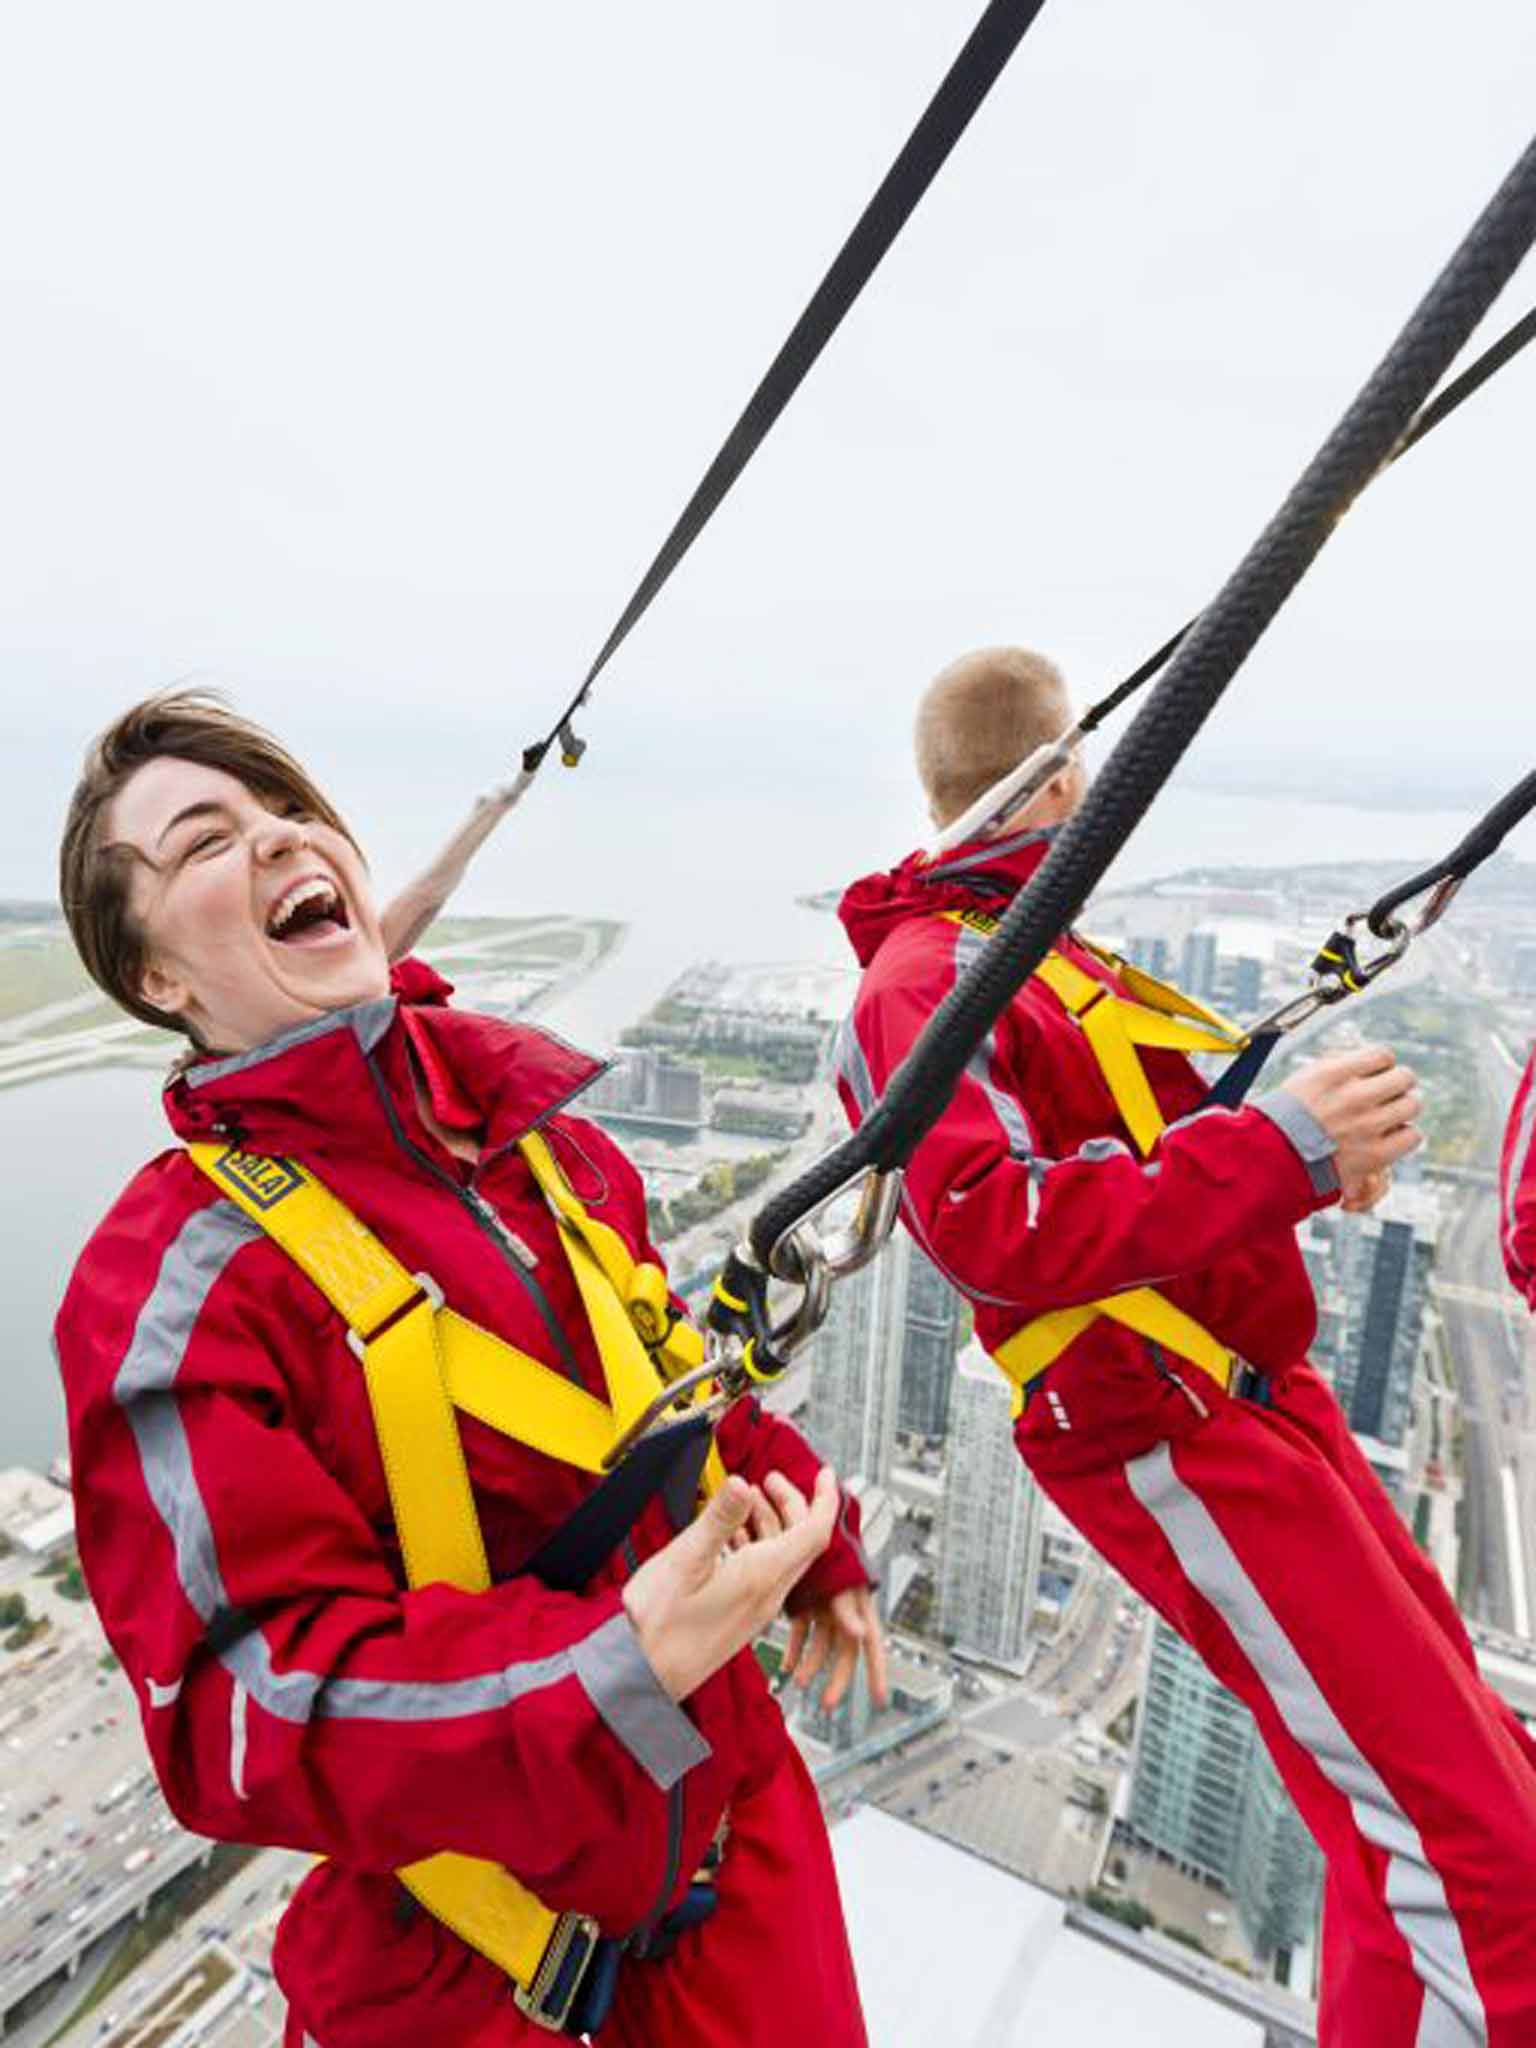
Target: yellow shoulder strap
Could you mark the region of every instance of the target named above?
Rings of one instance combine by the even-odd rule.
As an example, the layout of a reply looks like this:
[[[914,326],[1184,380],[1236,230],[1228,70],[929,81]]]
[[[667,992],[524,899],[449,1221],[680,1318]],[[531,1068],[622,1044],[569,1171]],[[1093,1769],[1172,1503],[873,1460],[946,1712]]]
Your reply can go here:
[[[1163,1114],[1137,1054],[1139,1049],[1156,1047],[1184,1052],[1236,1050],[1242,1037],[1216,1021],[1190,1021],[1169,1009],[1127,1000],[1054,951],[1039,966],[1038,977],[1077,1020],[1093,1051],[1124,1123],[1144,1156],[1150,1154],[1166,1126]]]
[[[1101,948],[1079,941],[1124,981],[1136,1000],[1121,996],[1054,949],[1041,963],[1035,975],[1077,1020],[1094,1053],[1121,1118],[1143,1156],[1150,1155],[1165,1127],[1165,1121],[1137,1054],[1138,1049],[1159,1048],[1185,1052],[1237,1052],[1246,1042],[1244,1035],[1220,1015]],[[986,913],[942,912],[948,919],[991,933],[998,922]]]
[[[545,1138],[532,1132],[519,1143],[526,1161],[562,1226],[561,1237],[599,1347],[618,1431],[624,1430],[646,1409],[660,1388],[656,1359],[642,1342],[635,1311],[638,1276],[655,1275],[662,1283],[662,1318],[666,1317],[666,1283],[660,1267],[635,1261],[621,1235],[592,1216],[571,1189]],[[687,1369],[690,1348],[695,1353],[694,1362],[702,1362],[702,1339],[686,1325],[679,1325],[668,1335],[666,1346],[678,1370]],[[706,1492],[716,1491],[726,1477],[716,1449],[712,1443],[701,1480]]]
[[[324,1185],[295,1162],[200,1144],[189,1148],[196,1163],[296,1262],[343,1317],[364,1369],[408,1578],[413,1585],[441,1580],[477,1591],[490,1585],[489,1573],[450,1394],[446,1388],[437,1317],[440,1299],[425,1278],[412,1275]]]
[[[412,1314],[403,1318],[422,1339],[431,1334],[440,1382],[456,1407],[535,1450],[594,1474],[601,1472],[617,1433],[611,1410],[570,1379],[440,1304],[437,1315],[415,1312],[436,1294],[428,1277],[411,1275],[380,1241],[324,1184],[295,1162],[247,1154],[232,1148],[196,1143],[188,1148],[193,1159],[303,1270],[347,1323],[354,1349],[366,1361],[372,1340],[412,1304]]]
[[[1225,1042],[1224,1046],[1199,1049],[1239,1048],[1247,1042],[1245,1032],[1220,1013],[1167,982],[1159,979],[1110,950],[1077,934],[1077,943],[1115,973],[1138,1004],[1146,1008],[1202,1025]]]

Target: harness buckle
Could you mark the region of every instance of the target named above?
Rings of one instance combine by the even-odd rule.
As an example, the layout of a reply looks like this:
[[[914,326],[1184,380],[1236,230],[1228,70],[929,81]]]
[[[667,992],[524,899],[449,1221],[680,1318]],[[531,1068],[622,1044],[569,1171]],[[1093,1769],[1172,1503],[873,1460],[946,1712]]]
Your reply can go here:
[[[368,1347],[396,1323],[425,1301],[429,1302],[435,1314],[445,1306],[445,1293],[428,1272],[418,1271],[411,1275],[417,1291],[366,1335],[349,1326],[346,1333],[347,1344],[359,1362],[364,1361]]]
[[[1232,1398],[1247,1401],[1257,1406],[1266,1407],[1272,1405],[1268,1376],[1237,1355],[1234,1363],[1228,1391]]]
[[[588,1972],[599,1951],[602,1938],[597,1921],[580,1913],[568,1912],[559,1915],[531,1983],[526,1987],[514,1981],[514,2003],[518,2011],[543,2030],[560,2033],[569,2031],[568,2022],[585,1985]]]

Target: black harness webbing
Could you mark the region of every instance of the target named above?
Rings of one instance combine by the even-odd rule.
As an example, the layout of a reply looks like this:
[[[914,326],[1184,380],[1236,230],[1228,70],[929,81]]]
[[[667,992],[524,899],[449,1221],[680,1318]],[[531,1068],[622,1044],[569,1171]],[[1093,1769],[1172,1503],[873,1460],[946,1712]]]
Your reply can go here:
[[[556,739],[562,740],[568,761],[581,752],[569,723],[586,701],[598,676],[674,572],[836,332],[971,121],[1044,4],[1044,0],[991,0],[884,179],[852,230],[603,643],[579,687],[546,736],[524,750],[523,767],[534,771]]]
[[[629,1534],[652,1499],[660,1495],[675,1529],[681,1530],[691,1520],[710,1439],[710,1425],[704,1417],[687,1419],[639,1438],[633,1448],[522,1566],[516,1576],[533,1576],[553,1591],[583,1592],[599,1570]]]
[[[1235,1056],[1210,1087],[1200,1107],[1221,1107],[1235,1109],[1242,1105],[1279,1042],[1281,1034],[1278,1030],[1255,1033],[1245,1048]]]

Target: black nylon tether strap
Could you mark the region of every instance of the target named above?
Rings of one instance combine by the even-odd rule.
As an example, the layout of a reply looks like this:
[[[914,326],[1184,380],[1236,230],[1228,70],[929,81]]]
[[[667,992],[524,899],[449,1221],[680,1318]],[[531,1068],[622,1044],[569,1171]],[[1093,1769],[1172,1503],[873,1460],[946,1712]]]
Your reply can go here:
[[[788,404],[869,281],[975,115],[1044,4],[1044,0],[991,0],[891,167],[846,240],[592,662],[578,690],[544,738],[525,749],[524,766],[532,771],[586,700],[597,678],[683,559]]]

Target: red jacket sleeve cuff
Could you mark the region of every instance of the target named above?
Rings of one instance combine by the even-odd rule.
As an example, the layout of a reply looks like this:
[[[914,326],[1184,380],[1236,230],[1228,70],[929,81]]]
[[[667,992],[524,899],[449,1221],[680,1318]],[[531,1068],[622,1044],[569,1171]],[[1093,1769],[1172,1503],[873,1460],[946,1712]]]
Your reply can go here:
[[[879,1583],[864,1550],[861,1538],[861,1503],[845,1488],[841,1489],[838,1523],[827,1549],[797,1582],[786,1602],[786,1610],[793,1615],[818,1604],[851,1587],[875,1586]]]

